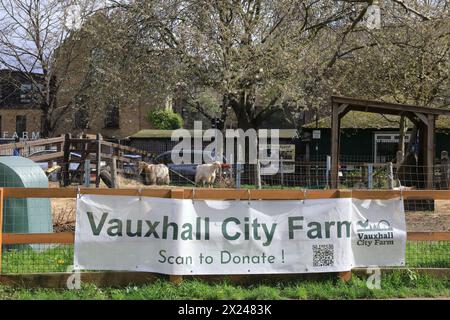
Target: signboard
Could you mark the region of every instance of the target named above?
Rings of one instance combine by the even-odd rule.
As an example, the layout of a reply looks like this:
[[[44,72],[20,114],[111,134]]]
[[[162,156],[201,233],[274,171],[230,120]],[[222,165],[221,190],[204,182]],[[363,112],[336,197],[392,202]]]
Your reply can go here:
[[[403,201],[398,199],[388,200],[321,199],[300,201],[294,200],[225,201],[191,200],[122,196],[84,195],[77,199],[77,214],[75,238],[75,269],[80,270],[117,270],[140,271],[182,275],[199,274],[252,274],[336,272],[347,271],[355,267],[374,266],[404,266],[406,233]]]

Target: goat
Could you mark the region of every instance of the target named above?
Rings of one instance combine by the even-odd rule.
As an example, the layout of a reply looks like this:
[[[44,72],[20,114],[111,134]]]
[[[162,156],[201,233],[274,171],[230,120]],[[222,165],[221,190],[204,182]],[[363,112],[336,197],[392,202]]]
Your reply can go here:
[[[140,160],[138,167],[138,176],[141,176],[141,174],[144,174],[144,184],[148,185],[153,184],[151,185],[156,184],[156,176],[153,164],[149,164],[145,162],[141,161]]]
[[[149,164],[145,162],[141,161],[138,167],[138,177],[144,172],[144,184],[149,185],[160,184],[164,184],[169,185],[170,181],[169,171],[166,165],[162,164]]]
[[[201,183],[204,187],[205,183],[210,187],[215,182],[216,176],[216,171],[220,171],[222,164],[218,161],[214,161],[213,163],[207,164],[198,165],[196,169],[195,181],[196,185]]]
[[[154,171],[156,176],[156,180],[157,184],[164,184],[169,185],[170,183],[170,179],[169,170],[167,166],[163,164],[156,164],[158,165],[154,165]]]

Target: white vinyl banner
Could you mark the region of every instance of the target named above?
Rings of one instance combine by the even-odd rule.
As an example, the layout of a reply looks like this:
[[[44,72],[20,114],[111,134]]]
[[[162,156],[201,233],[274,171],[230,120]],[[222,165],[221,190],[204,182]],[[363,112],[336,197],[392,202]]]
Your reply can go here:
[[[189,200],[125,196],[82,195],[77,201],[77,210],[75,244],[75,268],[79,270],[111,270],[144,271],[178,275],[201,274],[244,274],[329,272],[346,271],[359,266],[404,266],[406,231],[403,203],[400,199],[384,200],[357,200],[349,198],[310,200],[261,200],[257,201]]]

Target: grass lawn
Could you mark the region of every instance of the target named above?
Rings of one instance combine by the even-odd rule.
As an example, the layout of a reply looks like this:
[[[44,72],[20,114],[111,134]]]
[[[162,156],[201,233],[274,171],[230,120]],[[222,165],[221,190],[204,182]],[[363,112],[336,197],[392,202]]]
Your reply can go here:
[[[308,280],[294,282],[262,283],[249,286],[235,285],[227,282],[217,283],[208,283],[197,280],[186,280],[179,285],[172,284],[164,280],[158,280],[153,283],[139,287],[133,286],[122,288],[98,288],[92,285],[83,285],[80,290],[55,289],[28,289],[0,286],[0,299],[127,299],[228,299],[236,300],[247,299],[357,299],[378,299],[416,297],[450,297],[450,285],[448,281],[410,272],[398,272],[381,276],[381,289],[372,289],[367,288],[365,279],[354,276],[347,284],[335,279],[318,281]]]
[[[367,288],[365,279],[354,275],[350,282],[346,283],[333,279],[318,281],[311,280],[292,282],[261,283],[250,286],[236,285],[228,282],[216,283],[208,283],[197,280],[185,280],[181,285],[175,285],[163,280],[139,287],[131,286],[123,288],[98,288],[92,285],[83,285],[81,290],[45,289],[28,289],[0,286],[0,299],[356,299],[420,297],[450,297],[450,279],[445,280],[417,274],[412,271],[398,271],[391,274],[382,274],[381,289],[371,290]],[[50,248],[21,248],[21,250],[5,250],[3,254],[3,265],[2,272],[7,273],[64,272],[73,262],[73,245],[63,245]],[[418,242],[408,241],[406,248],[406,255],[407,267],[433,267],[450,268],[450,242]]]
[[[45,246],[40,250],[36,248],[32,249],[28,246],[13,250],[5,250],[3,254],[2,273],[30,273],[53,272],[65,272],[73,263],[73,245],[63,245],[50,248]],[[415,268],[415,267],[436,268],[450,268],[450,241],[436,241],[432,242],[428,241],[408,241],[406,247],[406,267]]]

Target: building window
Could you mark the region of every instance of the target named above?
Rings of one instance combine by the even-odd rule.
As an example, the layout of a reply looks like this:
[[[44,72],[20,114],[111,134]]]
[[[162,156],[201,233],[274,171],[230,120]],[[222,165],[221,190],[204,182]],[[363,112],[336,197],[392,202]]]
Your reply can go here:
[[[16,134],[20,137],[24,136],[23,135],[23,132],[25,132],[27,131],[26,126],[26,115],[17,115],[16,118]]]
[[[106,109],[105,116],[105,128],[114,129],[115,129],[119,128],[119,108],[117,104],[115,103],[111,103],[113,104],[108,105]]]
[[[75,119],[74,117],[75,128],[78,129],[88,129],[88,120],[89,116],[87,110],[84,108],[79,108],[75,113],[74,115]]]
[[[29,103],[31,102],[32,94],[32,85],[30,84],[21,84],[20,91],[20,99],[21,103]]]

